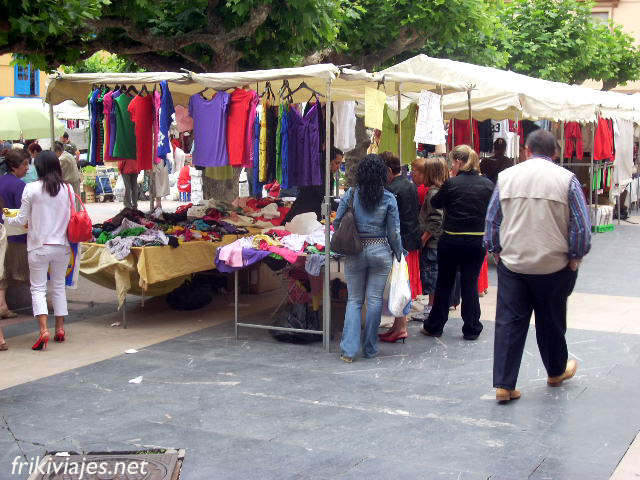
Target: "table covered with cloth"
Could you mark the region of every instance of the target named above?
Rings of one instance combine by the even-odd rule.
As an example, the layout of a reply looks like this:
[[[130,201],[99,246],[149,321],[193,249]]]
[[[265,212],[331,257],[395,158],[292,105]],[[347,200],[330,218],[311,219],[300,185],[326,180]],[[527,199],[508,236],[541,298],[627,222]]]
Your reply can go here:
[[[224,235],[220,241],[214,242],[197,241],[181,243],[179,247],[163,246],[132,247],[128,256],[121,260],[116,259],[105,245],[90,243],[82,244],[80,275],[97,284],[116,291],[119,307],[123,305],[127,294],[155,296],[167,294],[179,286],[194,273],[214,269],[217,249],[235,241],[243,235]],[[261,229],[251,228],[247,235],[256,234]]]

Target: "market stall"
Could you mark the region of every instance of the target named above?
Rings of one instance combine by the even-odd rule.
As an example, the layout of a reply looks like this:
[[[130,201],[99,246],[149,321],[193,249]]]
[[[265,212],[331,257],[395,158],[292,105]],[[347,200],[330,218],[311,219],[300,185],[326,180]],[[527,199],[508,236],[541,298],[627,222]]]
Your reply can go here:
[[[383,71],[383,75],[403,73],[418,75],[436,70],[445,78],[455,78],[469,86],[467,92],[453,94],[443,98],[443,113],[445,118],[454,119],[451,134],[455,135],[455,126],[462,120],[468,121],[473,144],[474,129],[471,125],[476,121],[496,120],[501,121],[515,121],[513,139],[515,143],[514,154],[517,160],[520,127],[518,122],[544,120],[562,122],[558,129],[561,165],[567,159],[573,169],[588,168],[587,178],[583,178],[583,183],[588,186],[588,196],[594,222],[597,226],[599,206],[597,193],[608,189],[611,200],[618,198],[617,204],[620,208],[619,195],[630,184],[633,165],[633,123],[639,120],[640,109],[630,96],[612,92],[605,92],[533,78],[507,71],[443,59],[431,58],[425,55],[419,55]],[[571,129],[570,136],[581,129],[577,134],[587,144],[594,146],[596,130],[602,127],[603,120],[612,120],[606,132],[619,147],[609,155],[594,153],[595,147],[588,150],[591,154],[588,162],[582,161],[582,152],[575,159],[575,148],[565,152],[565,146],[574,145],[577,139],[565,139],[565,130]],[[418,103],[418,95],[408,93],[403,100],[402,108],[411,103]],[[395,98],[388,98],[388,106],[394,108]],[[505,128],[498,125],[492,128]]]
[[[326,145],[330,144],[331,105],[333,101],[364,99],[368,88],[373,87],[385,94],[432,89],[444,93],[464,90],[459,82],[442,82],[435,76],[414,77],[401,75],[396,78],[372,75],[366,72],[341,69],[332,65],[317,65],[308,67],[274,70],[221,74],[173,74],[169,73],[56,75],[48,86],[47,99],[52,105],[70,98],[80,105],[86,104],[89,93],[101,85],[106,90],[117,85],[141,89],[166,80],[176,105],[187,105],[192,97],[203,93],[203,88],[221,90],[237,87],[247,91],[255,87],[261,96],[266,94],[272,105],[279,106],[285,98],[288,103],[310,101],[310,92],[318,104],[322,102],[326,107],[324,131]],[[156,273],[151,254],[145,254],[155,249],[163,249],[163,253],[156,257],[165,259],[181,249],[170,250],[166,247],[156,247],[148,246],[139,251],[132,249],[130,264],[118,266],[119,271],[133,271],[135,266],[140,285],[148,289],[152,285],[165,281],[165,277]],[[330,273],[330,262],[325,263],[323,288],[323,339],[325,348],[329,348],[330,308],[329,288]],[[328,243],[330,233],[329,216],[329,149],[325,147],[326,167],[324,172],[325,198],[323,212],[325,220],[324,233],[324,245]],[[84,271],[88,275],[96,273],[93,264],[110,263],[99,260],[106,255],[103,247],[90,248],[85,255],[93,261]],[[171,272],[175,279],[205,265],[190,267],[190,262],[183,262],[185,269]],[[110,265],[102,271],[115,274],[116,267]],[[237,291],[236,287],[236,326],[240,325],[237,320]],[[245,324],[241,326],[264,328],[263,326]],[[121,287],[127,285],[125,280],[120,282]],[[237,270],[235,283],[237,288]]]

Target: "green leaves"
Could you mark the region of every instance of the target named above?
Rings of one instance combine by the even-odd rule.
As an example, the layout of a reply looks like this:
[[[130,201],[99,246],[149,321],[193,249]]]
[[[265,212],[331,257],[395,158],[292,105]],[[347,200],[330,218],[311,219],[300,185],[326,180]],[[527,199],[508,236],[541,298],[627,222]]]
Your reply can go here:
[[[631,37],[623,33],[619,26],[594,23],[591,18],[592,3],[575,0],[515,0],[502,7],[499,11],[500,18],[509,33],[502,43],[502,47],[509,55],[509,67],[518,72],[550,80],[571,83],[580,83],[588,78],[616,83],[640,78],[640,53],[633,43]]]

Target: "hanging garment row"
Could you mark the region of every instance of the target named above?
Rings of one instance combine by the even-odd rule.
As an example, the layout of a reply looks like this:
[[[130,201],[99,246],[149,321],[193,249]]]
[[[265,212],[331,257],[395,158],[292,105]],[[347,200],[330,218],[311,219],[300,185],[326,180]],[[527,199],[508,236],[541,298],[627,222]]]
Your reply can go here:
[[[171,148],[169,141],[169,130],[173,121],[174,109],[173,100],[166,81],[163,81],[150,92],[145,84],[139,92],[135,86],[121,86],[111,89],[106,86],[100,86],[93,89],[88,96],[89,119],[89,149],[88,160],[93,165],[109,162],[126,162],[129,171],[151,170],[154,164],[164,163]]]
[[[215,90],[211,99],[205,96],[209,88],[190,97],[189,114],[193,121],[194,145],[192,153],[194,166],[205,167],[207,176],[217,179],[229,179],[230,167],[254,168],[254,191],[260,191],[262,184],[277,180],[282,187],[321,185],[323,179],[325,126],[324,121],[324,108],[320,101],[320,94],[303,84],[292,92],[286,81],[280,91],[280,105],[275,105],[276,97],[268,83],[262,96],[253,90],[238,88],[229,93]],[[304,107],[291,103],[292,94],[299,89],[311,90],[311,97]]]

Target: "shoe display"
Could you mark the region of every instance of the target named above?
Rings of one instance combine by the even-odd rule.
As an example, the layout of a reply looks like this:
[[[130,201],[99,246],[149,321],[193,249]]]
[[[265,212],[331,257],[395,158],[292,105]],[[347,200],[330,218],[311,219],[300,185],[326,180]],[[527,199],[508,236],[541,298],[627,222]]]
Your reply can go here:
[[[578,363],[573,359],[568,361],[566,367],[565,372],[561,375],[553,377],[548,377],[547,383],[549,386],[556,387],[561,385],[564,381],[568,380],[574,376],[576,372],[578,367]]]
[[[511,400],[516,400],[521,398],[521,392],[516,389],[512,390],[501,388],[496,388],[496,400],[500,403],[505,403]]]

